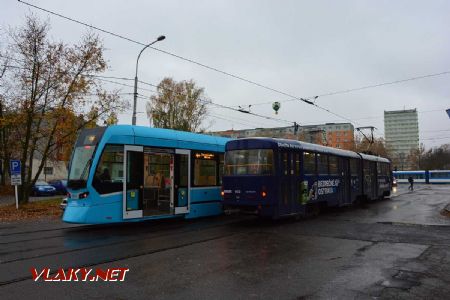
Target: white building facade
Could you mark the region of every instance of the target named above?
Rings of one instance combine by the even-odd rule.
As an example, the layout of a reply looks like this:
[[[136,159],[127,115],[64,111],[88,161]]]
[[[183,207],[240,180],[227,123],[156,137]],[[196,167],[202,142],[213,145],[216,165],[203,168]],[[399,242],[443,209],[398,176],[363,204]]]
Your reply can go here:
[[[412,150],[417,150],[419,147],[419,133],[418,114],[416,109],[411,109],[409,110],[384,111],[384,119],[385,135],[386,147],[390,152],[394,161],[397,165],[397,169],[402,170],[406,170],[411,168],[411,164],[408,159],[408,157]]]

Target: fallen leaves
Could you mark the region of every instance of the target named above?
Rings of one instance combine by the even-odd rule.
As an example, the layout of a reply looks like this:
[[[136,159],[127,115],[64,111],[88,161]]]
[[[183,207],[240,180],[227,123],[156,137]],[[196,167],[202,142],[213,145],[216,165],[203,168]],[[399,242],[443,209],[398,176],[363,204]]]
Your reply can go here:
[[[47,218],[54,218],[52,219],[60,218],[62,214],[62,210],[60,208],[61,199],[53,199],[49,200],[45,200],[27,203],[20,206],[18,210],[16,209],[15,204],[0,206],[0,222],[16,221],[27,220],[31,220]]]

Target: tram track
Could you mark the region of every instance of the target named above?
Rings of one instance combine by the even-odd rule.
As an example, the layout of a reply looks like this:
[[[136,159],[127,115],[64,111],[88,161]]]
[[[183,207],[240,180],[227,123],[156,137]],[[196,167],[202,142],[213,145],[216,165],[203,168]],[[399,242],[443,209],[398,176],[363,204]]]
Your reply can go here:
[[[134,234],[135,238],[109,243],[89,247],[85,247],[68,250],[49,253],[33,256],[26,257],[22,257],[17,259],[7,260],[0,260],[0,265],[10,263],[22,261],[39,258],[46,257],[80,251],[112,246],[116,245],[125,244],[131,242],[147,240],[156,238],[169,236],[188,233],[193,232],[198,230],[198,228],[193,228],[185,230],[179,231],[169,233],[159,232],[155,235],[150,236],[145,239],[141,238],[149,233],[144,233],[136,235]],[[227,222],[220,224],[203,228],[208,229],[229,225],[243,220],[238,221]],[[184,226],[178,226],[178,227],[167,229],[170,230],[175,230]],[[48,249],[48,247],[41,248],[35,248],[34,250],[44,249]],[[20,252],[25,252],[31,249],[25,249]]]
[[[47,239],[62,237],[64,237],[69,233],[72,231],[76,231],[77,233],[83,231],[91,231],[89,232],[96,231],[105,229],[109,229],[111,228],[101,227],[95,227],[98,225],[85,225],[87,226],[75,227],[65,228],[63,227],[58,229],[54,229],[54,231],[58,230],[63,232],[64,230],[65,234],[45,237]],[[43,238],[41,237],[37,237],[35,238],[34,238],[19,240],[7,242],[0,242],[0,245],[6,245],[16,243],[29,242],[33,241],[40,240]],[[43,230],[41,231],[37,231],[27,232],[27,234],[33,234],[38,233],[45,232],[48,230]],[[13,236],[16,234],[11,234],[9,235],[4,235],[7,236]],[[181,225],[178,227],[182,227]],[[51,231],[53,230],[49,230],[47,231]]]
[[[112,263],[132,258],[163,252],[190,246],[220,239],[238,235],[243,234],[243,233],[236,232],[232,233],[226,234],[216,237],[204,239],[197,241],[182,244],[170,247],[167,247],[131,255],[126,255],[118,258],[112,259],[108,259],[96,262],[96,263],[85,264],[81,265],[71,266],[69,267],[75,269],[79,268],[83,268],[96,266],[107,263]],[[22,281],[30,280],[32,278],[29,276],[24,276],[17,278],[6,281],[0,281],[0,286],[4,286]],[[58,272],[50,272],[49,275],[54,275]],[[63,269],[67,269],[67,267]]]
[[[31,235],[43,233],[43,232],[60,231],[64,232],[66,234],[46,237],[47,238],[60,237],[64,237],[67,233],[76,232],[89,231],[89,233],[104,230],[108,230],[112,229],[117,228],[125,230],[128,226],[132,227],[136,226],[137,227],[149,226],[149,229],[156,230],[165,229],[169,224],[167,222],[174,223],[174,220],[162,220],[166,222],[160,222],[155,224],[150,222],[155,222],[153,219],[152,221],[148,221],[128,223],[108,224],[92,225],[88,225],[69,227],[62,227],[50,229],[46,229],[30,231],[25,231],[13,233],[5,234],[0,234],[0,237],[8,237],[18,235],[30,234]],[[6,242],[0,242],[0,245],[5,245],[13,243],[21,242],[25,242],[42,239],[43,238],[39,236],[39,237]],[[175,228],[183,227],[186,223],[177,224]],[[185,223],[185,220],[180,221]],[[176,222],[180,222],[178,219]]]
[[[101,254],[101,249],[110,249],[118,246],[123,245],[125,249],[133,249],[133,244],[140,242],[151,245],[152,240],[165,239],[170,239],[174,236],[188,236],[187,233],[197,232],[201,233],[209,230],[213,230],[239,223],[248,221],[248,218],[229,220],[213,224],[209,222],[203,222],[200,224],[191,224],[184,230],[179,231],[178,229],[185,227],[181,224],[176,226],[171,226],[162,232],[160,227],[156,232],[148,232],[139,234],[138,236],[134,235],[134,238],[115,242],[110,242],[88,247],[84,247],[59,251],[7,260],[0,262],[0,268],[5,269],[5,267],[13,268],[14,264],[21,263],[27,263],[35,261],[42,261],[47,258],[56,257],[60,257],[74,253],[86,251],[94,251]],[[102,259],[84,264],[79,264],[59,266],[65,268],[80,268],[108,263],[116,262],[130,258],[148,255],[155,253],[166,251],[218,239],[225,238],[232,235],[243,234],[242,230],[234,231],[230,232],[224,233],[210,237],[193,241],[189,241],[171,246],[145,251],[139,251],[135,253],[129,254],[119,255],[110,259]],[[2,286],[31,279],[30,275],[26,276],[18,276],[18,277],[0,281],[0,286]],[[125,247],[128,242],[131,247]],[[177,241],[177,239],[172,239],[172,242]],[[168,224],[161,224],[162,227]],[[33,250],[37,251],[40,250],[36,248]],[[21,252],[27,252],[25,250]]]

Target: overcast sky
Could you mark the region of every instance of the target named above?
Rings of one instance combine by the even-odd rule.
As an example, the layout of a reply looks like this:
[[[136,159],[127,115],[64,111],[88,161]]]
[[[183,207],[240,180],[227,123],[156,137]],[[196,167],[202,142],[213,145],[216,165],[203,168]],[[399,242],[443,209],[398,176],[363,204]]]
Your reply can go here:
[[[145,43],[150,42],[163,33],[167,38],[154,46],[170,52],[245,78],[298,97],[306,97],[424,75],[450,71],[450,1],[361,1],[263,1],[259,0],[221,1],[112,1],[85,1],[27,0],[33,4]],[[376,126],[376,136],[384,136],[383,111],[417,108],[419,113],[420,140],[428,147],[450,142],[450,120],[444,110],[450,107],[450,74],[342,94],[318,97],[317,104],[354,121],[355,126]],[[156,85],[167,75],[179,81],[192,79],[200,86],[205,88],[206,94],[213,102],[233,106],[278,101],[282,102],[279,115],[275,115],[270,104],[251,106],[252,112],[306,124],[347,121],[299,101],[283,102],[290,98],[153,50],[148,48],[142,55],[139,66],[139,79]],[[78,41],[86,28],[80,25],[29,7],[14,0],[1,0],[0,27],[23,25],[24,16],[31,12],[50,21],[52,38],[70,43]],[[136,58],[141,46],[99,32],[107,49],[105,54],[110,66],[107,75],[134,78]],[[284,122],[271,121],[224,109],[211,107],[210,130],[240,129],[245,128],[287,126]],[[145,112],[145,100],[140,99],[138,105],[137,125],[149,125]],[[119,124],[131,124],[132,95],[129,95],[130,110],[120,115]],[[132,88],[122,87],[122,93],[133,92]],[[140,90],[140,94],[150,96],[152,92]],[[110,90],[121,86],[106,85]]]

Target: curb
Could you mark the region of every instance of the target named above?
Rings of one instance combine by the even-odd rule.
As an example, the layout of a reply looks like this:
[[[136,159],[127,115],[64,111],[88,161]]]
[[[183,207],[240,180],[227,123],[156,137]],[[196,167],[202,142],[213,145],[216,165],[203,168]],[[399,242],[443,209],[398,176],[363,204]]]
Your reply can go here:
[[[405,192],[393,195],[392,193],[389,197],[390,198],[395,198],[406,194],[413,193],[415,191],[419,191],[424,189],[427,187],[422,187],[414,189],[414,191],[410,192],[412,191],[405,191]],[[448,208],[449,208],[450,211],[450,203]]]

